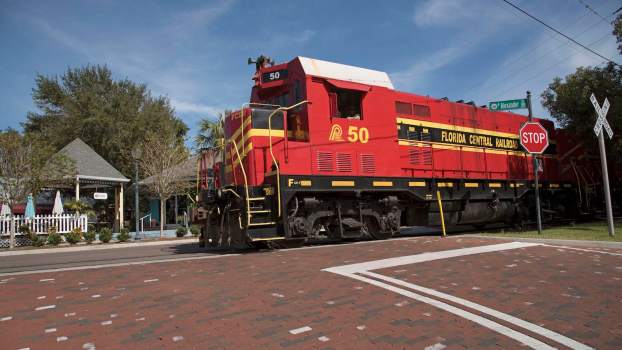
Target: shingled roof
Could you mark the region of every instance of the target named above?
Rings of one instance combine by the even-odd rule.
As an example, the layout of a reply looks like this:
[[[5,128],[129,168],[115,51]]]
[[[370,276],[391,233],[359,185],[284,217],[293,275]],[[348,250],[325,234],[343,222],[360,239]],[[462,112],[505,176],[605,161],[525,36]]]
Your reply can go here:
[[[97,153],[88,145],[78,137],[61,149],[58,153],[66,156],[74,161],[76,167],[78,180],[97,180],[111,182],[127,182],[131,181],[128,179]]]

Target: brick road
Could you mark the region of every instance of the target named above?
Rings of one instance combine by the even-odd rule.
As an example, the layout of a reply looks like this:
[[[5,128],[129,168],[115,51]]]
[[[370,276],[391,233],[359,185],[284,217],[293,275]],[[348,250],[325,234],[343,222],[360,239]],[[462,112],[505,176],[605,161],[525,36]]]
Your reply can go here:
[[[418,237],[396,240],[211,257],[207,259],[0,277],[0,337],[3,349],[155,349],[273,349],[277,348],[344,349],[382,348],[400,349],[525,348],[521,342],[456,314],[364,281],[321,270],[331,267],[424,253],[502,244],[506,241],[478,238],[444,238]],[[558,333],[579,344],[597,348],[622,348],[622,336],[615,317],[622,312],[622,255],[622,251],[591,247],[589,251],[541,246],[535,246],[423,262],[373,270],[378,274],[468,300]],[[561,349],[565,346],[535,332],[523,329],[452,302],[447,303],[517,331],[522,335]]]

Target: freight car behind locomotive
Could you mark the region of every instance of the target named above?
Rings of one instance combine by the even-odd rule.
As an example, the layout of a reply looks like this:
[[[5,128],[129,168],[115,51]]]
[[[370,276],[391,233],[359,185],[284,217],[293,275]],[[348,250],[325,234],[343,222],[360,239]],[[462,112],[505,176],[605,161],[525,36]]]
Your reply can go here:
[[[386,73],[299,56],[288,63],[273,65],[266,57],[260,57],[256,65],[250,102],[237,111],[227,115],[224,121],[225,143],[213,170],[214,181],[202,181],[199,215],[203,225],[202,242],[208,245],[227,247],[244,247],[262,244],[286,246],[302,244],[309,239],[345,239],[362,238],[385,239],[398,233],[400,226],[434,226],[440,224],[440,198],[446,225],[470,225],[478,227],[494,223],[521,224],[534,212],[532,157],[521,149],[518,132],[527,117],[518,114],[490,111],[471,102],[453,101],[397,91]],[[546,217],[574,217],[578,212],[576,182],[568,171],[560,173],[555,127],[551,121],[536,119],[548,130],[551,145],[539,158],[544,213]],[[208,173],[205,168],[215,163],[202,161],[201,175]]]

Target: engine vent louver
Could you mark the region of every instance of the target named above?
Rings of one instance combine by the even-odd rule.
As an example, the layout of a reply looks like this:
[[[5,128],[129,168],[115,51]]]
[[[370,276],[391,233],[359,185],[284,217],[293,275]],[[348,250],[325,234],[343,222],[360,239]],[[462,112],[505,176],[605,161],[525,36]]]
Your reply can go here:
[[[349,153],[337,153],[336,155],[337,171],[340,172],[352,172],[352,155]]]
[[[333,153],[329,152],[323,152],[319,151],[318,153],[317,151],[317,170],[321,172],[332,172],[333,170]]]
[[[374,155],[370,154],[362,154],[360,155],[361,165],[361,169],[362,173],[368,174],[372,174],[376,172]]]

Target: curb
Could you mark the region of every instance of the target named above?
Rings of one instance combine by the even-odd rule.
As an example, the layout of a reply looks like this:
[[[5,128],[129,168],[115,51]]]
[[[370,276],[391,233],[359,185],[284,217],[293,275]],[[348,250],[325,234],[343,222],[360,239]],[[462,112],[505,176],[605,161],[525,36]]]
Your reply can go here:
[[[121,243],[105,244],[85,245],[69,247],[53,248],[33,249],[6,251],[0,251],[0,257],[7,256],[35,255],[42,254],[63,253],[96,250],[118,249],[138,247],[166,245],[174,245],[190,243],[194,242],[197,243],[199,238],[191,238],[177,239],[171,240],[155,241],[143,242]]]

